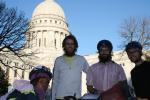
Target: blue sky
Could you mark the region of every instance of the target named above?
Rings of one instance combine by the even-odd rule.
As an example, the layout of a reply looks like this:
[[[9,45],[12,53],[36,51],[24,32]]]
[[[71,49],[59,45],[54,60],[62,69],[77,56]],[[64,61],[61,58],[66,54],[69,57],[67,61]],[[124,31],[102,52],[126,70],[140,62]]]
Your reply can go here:
[[[147,17],[145,18],[150,18],[150,0],[55,0],[63,9],[65,13],[66,19],[69,25],[69,29],[76,37],[79,43],[78,54],[85,55],[91,54],[95,54],[97,52],[96,48],[97,42],[103,39],[107,39],[111,41],[114,47],[113,51],[117,51],[121,49],[119,47],[122,41],[122,40],[119,35],[119,31],[121,23],[126,19],[127,19],[132,16],[140,18]],[[44,1],[45,0],[2,0],[5,1],[8,7],[17,7],[18,9],[19,10],[24,11],[26,17],[31,18],[33,11],[38,4]]]

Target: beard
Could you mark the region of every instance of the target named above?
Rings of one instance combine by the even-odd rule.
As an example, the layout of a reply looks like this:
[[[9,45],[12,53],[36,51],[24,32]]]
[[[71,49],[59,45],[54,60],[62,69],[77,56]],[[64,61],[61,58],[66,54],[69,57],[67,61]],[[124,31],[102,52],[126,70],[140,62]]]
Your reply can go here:
[[[71,51],[67,51],[65,48],[64,51],[66,56],[70,56],[70,57],[75,55],[76,49],[75,49]]]
[[[99,62],[101,62],[105,63],[111,60],[112,56],[111,58],[111,54],[106,54],[108,55],[104,54],[106,55],[100,55],[98,56],[99,60]]]
[[[72,53],[68,52],[65,52],[66,57],[67,56],[70,56],[71,57],[75,55],[75,52],[70,52]]]

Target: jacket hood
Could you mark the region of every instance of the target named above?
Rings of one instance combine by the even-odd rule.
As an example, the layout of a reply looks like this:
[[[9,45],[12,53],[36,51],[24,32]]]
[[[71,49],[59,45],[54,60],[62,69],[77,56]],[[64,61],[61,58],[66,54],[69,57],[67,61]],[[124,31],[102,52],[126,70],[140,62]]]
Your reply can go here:
[[[27,80],[15,80],[13,83],[13,88],[16,89],[21,92],[26,91],[34,91],[33,85],[29,83],[31,82]]]

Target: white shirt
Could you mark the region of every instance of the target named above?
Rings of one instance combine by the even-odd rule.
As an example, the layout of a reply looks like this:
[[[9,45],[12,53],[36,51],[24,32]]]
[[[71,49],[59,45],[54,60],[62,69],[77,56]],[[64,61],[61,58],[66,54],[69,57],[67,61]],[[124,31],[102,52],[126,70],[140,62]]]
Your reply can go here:
[[[71,64],[67,64],[65,60],[64,61],[64,56],[62,56],[58,57],[55,61],[54,69],[53,70],[54,74],[52,86],[52,100],[55,100],[57,98],[63,98],[65,96],[74,96],[75,94],[76,98],[80,98],[81,96],[81,79],[82,71],[87,72],[87,71],[89,67],[88,63],[87,62],[84,57],[77,55],[75,55]]]
[[[103,92],[111,88],[116,84],[121,81],[122,81],[126,80],[126,76],[124,71],[122,67],[116,63],[111,61],[104,63],[99,63],[99,62],[92,65],[89,69],[87,73],[87,85],[92,86],[94,86],[95,89],[97,89],[99,93]]]

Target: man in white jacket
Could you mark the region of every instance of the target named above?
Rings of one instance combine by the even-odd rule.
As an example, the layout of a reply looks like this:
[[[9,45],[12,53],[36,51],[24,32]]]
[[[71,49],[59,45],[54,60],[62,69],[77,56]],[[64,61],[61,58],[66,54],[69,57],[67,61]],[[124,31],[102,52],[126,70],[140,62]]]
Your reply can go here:
[[[53,72],[54,75],[52,85],[52,100],[59,99],[64,99],[64,97],[69,96],[73,96],[78,99],[81,97],[81,81],[82,71],[86,73],[88,69],[89,66],[87,62],[84,57],[79,55],[75,54],[77,50],[78,46],[78,43],[76,39],[73,35],[69,35],[64,39],[62,44],[64,51],[64,55],[60,56],[61,57],[56,58],[54,67]]]

